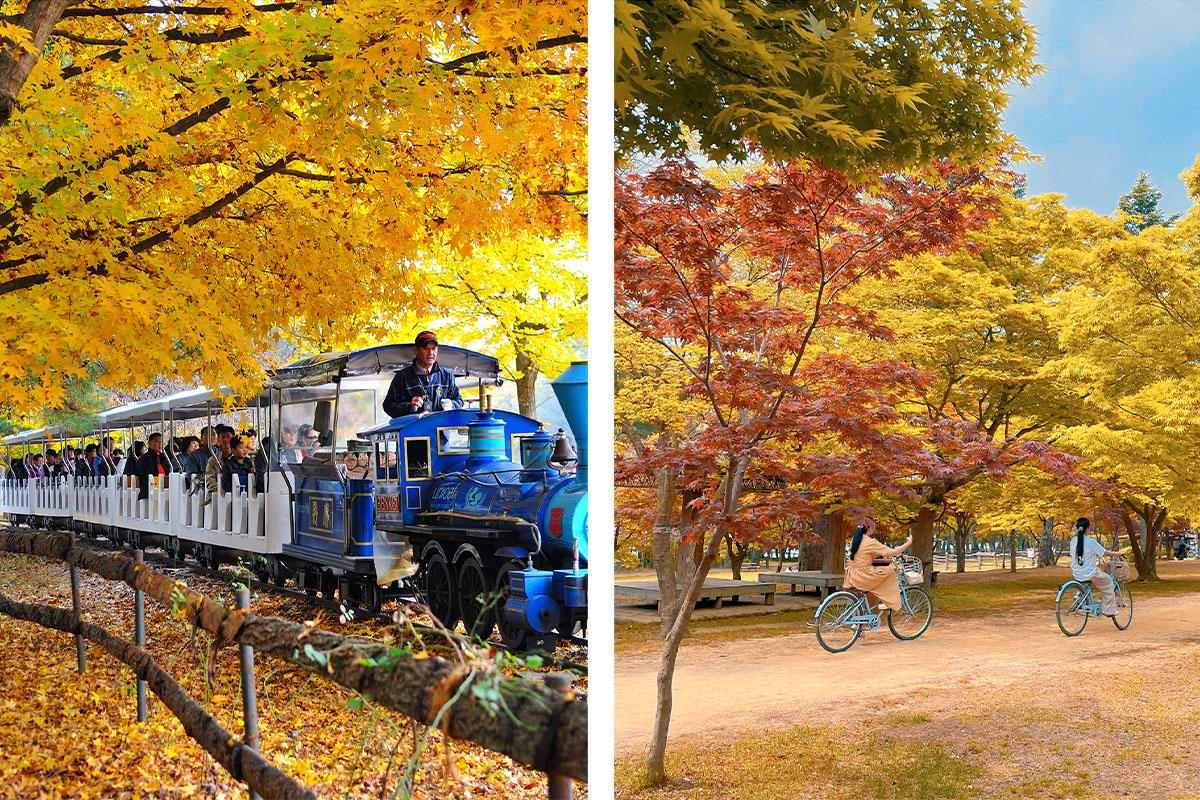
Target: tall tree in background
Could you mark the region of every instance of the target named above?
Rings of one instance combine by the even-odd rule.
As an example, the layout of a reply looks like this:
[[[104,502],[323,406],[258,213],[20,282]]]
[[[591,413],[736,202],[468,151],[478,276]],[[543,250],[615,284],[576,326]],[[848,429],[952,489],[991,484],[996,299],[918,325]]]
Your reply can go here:
[[[1124,225],[1126,230],[1135,235],[1152,226],[1171,226],[1182,216],[1177,213],[1168,217],[1163,215],[1159,205],[1164,193],[1151,182],[1147,172],[1142,171],[1130,191],[1119,198],[1118,210],[1129,216]]]
[[[922,391],[901,404],[901,414],[923,418],[930,426],[929,452],[936,464],[919,490],[926,502],[913,511],[914,554],[929,563],[932,557],[934,519],[941,515],[940,503],[949,495],[977,478],[1002,476],[1008,467],[1029,461],[1042,464],[1066,481],[1081,479],[1077,469],[1043,444],[1061,425],[1078,424],[1085,413],[1074,384],[1047,367],[1062,358],[1054,310],[1063,292],[1080,281],[1093,245],[1124,236],[1116,223],[1086,211],[1068,212],[1057,195],[1023,201],[998,192],[995,217],[987,227],[970,233],[969,246],[946,256],[925,254],[899,262],[889,279],[864,281],[855,291],[855,302],[873,308],[896,336],[888,341],[847,342],[848,351],[861,358],[894,357],[930,376]],[[969,443],[969,457],[964,458],[962,448]]]
[[[359,0],[256,4],[242,0],[142,5],[103,0],[84,6],[33,0],[4,6],[0,36],[0,318],[10,338],[7,356],[0,365],[0,390],[25,412],[61,401],[64,378],[81,375],[85,363],[101,364],[108,385],[143,385],[163,371],[246,389],[262,378],[256,352],[268,350],[279,332],[320,326],[325,345],[388,333],[372,310],[404,307],[417,316],[435,316],[443,303],[421,265],[529,232],[548,238],[583,233],[586,147],[586,5],[578,0],[538,3],[378,2]]]
[[[1074,383],[1090,414],[1078,424],[1065,428],[1059,441],[1087,457],[1095,475],[1113,475],[1129,488],[1120,497],[1126,529],[1131,537],[1140,580],[1155,580],[1158,537],[1169,514],[1193,517],[1200,508],[1200,392],[1200,260],[1196,255],[1200,240],[1200,220],[1193,211],[1175,228],[1155,227],[1096,248],[1090,262],[1090,276],[1060,299],[1060,343],[1066,355],[1055,368],[1063,378]]]
[[[685,533],[703,550],[662,644],[656,721],[646,767],[649,780],[662,782],[671,706],[673,671],[680,644],[703,583],[727,535],[745,536],[786,518],[819,513],[827,496],[865,496],[872,487],[903,493],[896,479],[919,468],[919,453],[892,408],[919,378],[916,371],[894,361],[857,362],[822,345],[850,332],[888,336],[869,310],[849,303],[850,289],[869,277],[890,273],[895,259],[927,250],[950,251],[961,244],[965,231],[982,222],[989,200],[986,174],[939,165],[941,181],[887,177],[872,189],[810,162],[766,165],[739,180],[716,185],[687,162],[669,161],[650,174],[622,176],[617,185],[616,305],[619,319],[642,338],[654,343],[689,374],[684,396],[702,401],[705,411],[688,440],[648,452],[637,466],[647,472],[670,468],[693,497]],[[781,489],[746,500],[746,488],[755,480],[779,480]]]
[[[464,342],[475,342],[499,359],[507,377],[515,382],[520,414],[537,418],[536,383],[540,374],[556,375],[576,359],[587,338],[587,253],[584,241],[574,236],[549,239],[532,235],[515,235],[504,241],[478,248],[471,255],[443,263],[429,264],[429,281],[443,290],[442,318]],[[429,324],[418,320],[410,320],[419,329]]]
[[[992,154],[1012,141],[999,127],[1010,83],[1025,83],[1035,74],[1033,33],[1016,1],[952,0],[871,5],[836,0],[799,4],[781,1],[717,0],[703,4],[682,0],[616,0],[616,65],[617,141],[622,152],[682,154],[689,146],[688,131],[697,137],[700,150],[712,160],[745,156],[745,141],[752,140],[772,158],[811,157],[828,166],[857,172],[871,169],[921,168],[937,157],[968,159]]]

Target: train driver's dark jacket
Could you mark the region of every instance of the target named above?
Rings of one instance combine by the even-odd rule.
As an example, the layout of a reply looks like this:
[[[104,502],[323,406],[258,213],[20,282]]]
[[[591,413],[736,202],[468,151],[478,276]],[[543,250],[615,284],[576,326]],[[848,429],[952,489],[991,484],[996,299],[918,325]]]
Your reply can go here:
[[[426,399],[424,408],[417,411],[437,411],[441,409],[440,401],[444,399],[452,400],[454,408],[463,408],[463,401],[452,372],[435,363],[427,374],[413,363],[405,366],[395,373],[383,403],[383,409],[392,419],[414,413],[411,404],[412,397],[424,396]]]
[[[148,499],[151,476],[171,474],[172,469],[171,464],[165,453],[156,453],[152,450],[148,450],[134,465],[134,473],[138,480],[139,492],[138,499]]]

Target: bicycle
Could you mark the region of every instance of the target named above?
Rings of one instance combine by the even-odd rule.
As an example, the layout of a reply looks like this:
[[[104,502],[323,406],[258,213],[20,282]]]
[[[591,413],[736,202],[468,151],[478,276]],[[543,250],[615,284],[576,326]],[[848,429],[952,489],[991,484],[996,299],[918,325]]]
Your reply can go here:
[[[1069,637],[1079,636],[1086,626],[1089,618],[1101,616],[1101,600],[1089,581],[1081,581],[1072,579],[1063,583],[1056,596],[1056,617],[1058,625],[1063,634]],[[1117,565],[1125,566],[1124,559],[1113,559],[1106,568],[1106,572],[1112,576],[1118,609],[1118,615],[1112,618],[1115,626],[1120,630],[1126,630],[1131,624],[1133,612],[1133,600],[1128,588],[1121,576]]]
[[[873,608],[865,592],[860,594],[847,589],[831,593],[818,607],[815,616],[817,640],[825,650],[831,653],[843,652],[853,645],[865,630],[877,630],[882,624],[882,609],[877,606]],[[902,609],[888,609],[887,624],[893,635],[902,640],[912,640],[922,635],[929,626],[933,615],[933,603],[928,593],[923,587],[922,563],[917,557],[901,555],[894,558],[902,602]]]

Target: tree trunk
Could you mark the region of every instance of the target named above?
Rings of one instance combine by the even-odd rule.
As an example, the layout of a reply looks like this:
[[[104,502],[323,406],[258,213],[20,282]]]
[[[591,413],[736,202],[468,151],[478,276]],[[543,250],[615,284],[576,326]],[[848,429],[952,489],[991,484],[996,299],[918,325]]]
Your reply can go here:
[[[829,513],[823,513],[814,522],[814,530],[824,540],[824,547],[822,565],[822,572],[838,575],[844,574],[845,568],[845,548],[849,523],[842,509],[837,509]]]
[[[724,534],[715,531],[703,551],[700,566],[693,575],[665,638],[660,656],[660,663],[656,684],[657,688],[656,711],[651,744],[645,763],[645,776],[650,785],[662,785],[666,781],[665,754],[673,703],[673,676],[680,646],[705,579],[719,549]]]
[[[1058,554],[1055,549],[1054,516],[1044,518],[1041,536],[1038,543],[1038,567],[1049,567],[1056,566]]]
[[[1011,531],[1009,536],[1010,552],[1010,559],[1009,572],[1016,572],[1017,542],[1018,531],[1014,530]]]
[[[732,534],[726,534],[725,541],[729,558],[731,563],[732,573],[733,580],[742,580],[741,573],[742,566],[747,557],[749,549],[747,544],[735,540]]]
[[[1121,509],[1121,517],[1129,536],[1138,573],[1137,581],[1157,581],[1156,561],[1158,542],[1158,535],[1167,517],[1167,509],[1158,507],[1152,503],[1136,503],[1126,500]],[[1141,525],[1136,524],[1129,514],[1130,509],[1138,515]]]
[[[679,648],[705,580],[717,555],[726,531],[719,526],[710,536],[703,551],[698,568],[692,576],[669,631],[663,642],[657,679],[657,692],[656,713],[651,742],[644,766],[644,776],[650,785],[661,785],[666,782],[665,756],[673,698],[673,676]],[[736,461],[734,470],[726,475],[720,490],[722,506],[727,514],[732,514],[737,508],[743,476],[749,460],[743,458]]]
[[[19,104],[18,96],[31,71],[36,64],[51,33],[66,7],[71,4],[73,0],[30,0],[25,12],[15,23],[28,31],[32,40],[32,48],[27,51],[6,38],[0,35],[0,126],[7,125]]]
[[[974,527],[972,515],[966,512],[956,511],[954,515],[955,522],[953,531],[954,535],[956,555],[956,572],[961,573],[965,572],[965,561],[967,541]]]
[[[671,524],[676,521],[675,511],[676,489],[676,472],[672,469],[663,469],[656,473],[657,506],[652,535],[652,556],[660,593],[659,613],[660,617],[660,634],[665,636],[669,629],[669,621],[673,618],[678,599],[677,568],[673,556],[675,527]]]
[[[515,380],[516,385],[519,413],[527,417],[536,418],[536,383],[540,373],[538,367],[534,364],[529,356],[519,349],[516,353],[515,363],[516,371],[521,375]]]
[[[911,526],[913,540],[912,553],[920,559],[923,565],[924,585],[927,590],[930,586],[932,577],[931,572],[934,522],[937,516],[937,509],[927,504],[922,506],[916,519]]]

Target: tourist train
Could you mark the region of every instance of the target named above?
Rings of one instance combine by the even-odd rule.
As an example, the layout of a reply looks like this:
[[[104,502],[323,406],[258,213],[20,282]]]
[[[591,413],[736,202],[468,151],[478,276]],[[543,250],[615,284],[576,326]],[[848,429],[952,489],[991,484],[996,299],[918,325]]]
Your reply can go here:
[[[442,346],[437,360],[473,398],[472,406],[390,418],[380,407],[393,373],[414,359],[414,346],[391,344],[352,352],[315,355],[274,370],[255,398],[231,398],[229,391],[197,388],[100,412],[95,432],[45,428],[16,433],[2,439],[11,465],[14,448],[32,453],[115,432],[154,428],[170,443],[179,433],[233,412],[268,434],[257,449],[265,470],[260,488],[254,480],[206,488],[201,474],[186,474],[185,459],[170,455],[171,472],[148,478],[148,491],[141,491],[133,474],[17,478],[8,469],[0,481],[0,511],[16,523],[69,529],[136,547],[158,546],[173,558],[193,557],[203,566],[240,562],[264,580],[374,611],[393,598],[423,601],[441,623],[452,629],[460,619],[469,633],[486,639],[496,625],[506,646],[523,649],[552,647],[560,636],[587,635],[587,365],[578,361],[551,383],[578,447],[576,457],[564,430],[551,436],[537,420],[490,407],[488,388],[501,383],[497,359],[465,349]],[[294,446],[286,439],[298,428],[311,433],[313,447]]]

